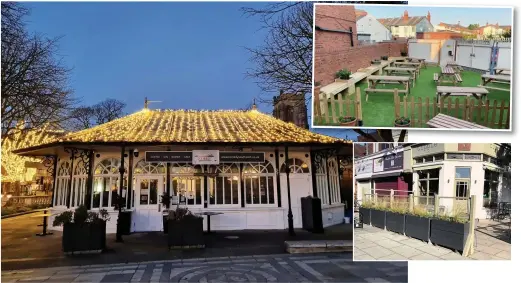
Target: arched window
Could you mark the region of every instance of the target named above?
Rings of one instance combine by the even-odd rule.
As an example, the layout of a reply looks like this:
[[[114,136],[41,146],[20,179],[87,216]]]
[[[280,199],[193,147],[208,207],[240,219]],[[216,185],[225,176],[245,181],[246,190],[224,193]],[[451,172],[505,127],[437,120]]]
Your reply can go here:
[[[303,161],[301,159],[295,158],[291,158],[287,161],[289,161],[289,165],[290,173],[310,173],[308,165]],[[286,170],[286,165],[284,162],[281,167],[281,172],[285,172]]]
[[[84,204],[84,197],[86,189],[86,185],[88,174],[87,169],[88,163],[86,164],[81,158],[74,167],[73,179],[71,196],[70,205],[71,207],[75,207]]]
[[[336,157],[332,157],[328,159],[328,169],[329,173],[331,204],[341,203],[340,190],[339,176],[338,163]]]
[[[57,181],[56,188],[55,205],[58,206],[65,206],[66,204],[67,197],[67,193],[70,182],[70,172],[71,168],[70,164],[72,164],[68,161],[65,161],[60,164],[57,174]]]
[[[246,163],[243,170],[243,176],[246,195],[246,204],[251,205],[276,205],[275,198],[276,191],[275,190],[275,171],[273,166],[268,160],[263,163]]]
[[[194,166],[190,164],[185,164],[173,163],[171,167],[171,195],[178,195],[180,203],[184,198],[186,201],[186,206],[201,206],[204,202],[203,196],[202,192],[203,192],[204,177],[196,174],[204,173],[202,167],[198,165]]]
[[[164,163],[155,163],[147,162],[144,160],[140,160],[136,165],[134,169],[134,174],[165,174],[166,172],[166,168]]]
[[[321,203],[324,204],[329,204],[328,182],[327,175],[327,171],[326,173],[327,168],[326,163],[324,159],[319,159],[317,163],[316,164],[316,177],[317,193],[317,197],[321,199]]]
[[[238,206],[240,198],[240,174],[239,165],[234,163],[229,164],[221,164],[217,166],[212,166],[209,168],[209,172],[214,173],[218,173],[217,177],[209,178],[209,184],[208,197],[210,205],[233,205]]]
[[[136,195],[138,196],[138,201],[139,205],[157,205],[160,199],[157,195],[163,192],[157,190],[164,190],[165,186],[166,168],[165,163],[155,163],[147,162],[143,159],[138,162],[134,168],[135,179],[134,180],[134,192],[133,190],[131,205],[134,206]]]
[[[108,158],[101,161],[95,166],[94,175],[94,185],[92,195],[92,208],[104,208],[115,207],[118,193],[120,173],[119,174],[120,163],[120,159],[116,158]],[[127,182],[126,177],[127,167],[125,163],[125,173],[123,183],[123,189],[126,190]]]

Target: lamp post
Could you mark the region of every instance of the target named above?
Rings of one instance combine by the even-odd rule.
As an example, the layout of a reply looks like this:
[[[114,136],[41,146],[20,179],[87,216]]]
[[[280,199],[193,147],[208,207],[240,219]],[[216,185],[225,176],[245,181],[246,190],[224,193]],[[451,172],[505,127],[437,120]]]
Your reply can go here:
[[[123,185],[124,171],[125,173],[124,160],[125,149],[124,145],[121,149],[121,155],[119,173],[120,173],[119,186],[119,194],[117,202],[118,208],[117,230],[116,237],[116,242],[123,242],[122,235],[121,219],[122,213],[122,202],[123,198],[122,197]]]
[[[289,235],[291,236],[295,236],[295,234],[293,222],[293,216],[291,204],[290,180],[290,175],[289,177],[290,171],[290,167],[288,153],[288,147],[286,144],[285,149],[285,167],[287,183],[288,204],[288,223]]]

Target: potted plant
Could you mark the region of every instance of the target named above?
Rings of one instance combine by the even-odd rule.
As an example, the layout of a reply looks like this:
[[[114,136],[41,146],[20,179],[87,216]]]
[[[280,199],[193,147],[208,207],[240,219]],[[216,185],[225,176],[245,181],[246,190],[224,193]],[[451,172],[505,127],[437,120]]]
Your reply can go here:
[[[388,209],[390,210],[386,212],[386,221],[385,225],[387,230],[401,234],[404,234],[405,224],[405,215],[407,211],[406,203],[397,203],[399,204],[394,204],[392,208]]]
[[[421,240],[425,242],[429,242],[430,228],[430,223],[432,215],[431,213],[427,211],[424,207],[414,207],[413,211],[408,212],[405,216],[405,235],[414,238]]]
[[[381,56],[381,58],[383,61],[387,61],[388,60],[388,56]]]
[[[163,211],[163,218],[162,216],[163,222],[163,230],[166,235],[168,232],[168,222],[167,220],[169,212],[168,208],[170,207],[171,199],[170,195],[166,192],[162,192],[164,193],[160,196],[161,198],[161,200],[160,201],[164,208],[165,208]]]
[[[168,244],[169,250],[171,247],[178,248],[190,248],[188,247],[204,248],[203,227],[203,218],[192,214],[187,208],[179,208],[179,207],[174,210],[170,210],[168,216]]]
[[[395,119],[394,124],[395,127],[409,127],[411,122],[410,119],[402,116],[397,119]]]
[[[382,62],[378,59],[375,59],[371,61],[371,65],[378,65]]]
[[[371,211],[371,225],[382,229],[385,229],[385,224],[387,205],[381,202],[374,205]]]
[[[336,76],[338,79],[345,80],[349,80],[351,75],[351,72],[346,69],[341,69],[343,70],[339,70],[336,74]]]
[[[403,49],[403,51],[402,49],[400,53],[402,57],[406,57],[408,54],[407,50]]]
[[[63,226],[62,246],[64,253],[85,252],[100,252],[106,248],[106,221],[110,219],[107,210],[102,209],[98,212],[88,212],[87,208],[83,205],[80,205],[74,212],[70,211],[65,211],[55,217],[53,222],[53,226]]]
[[[366,203],[364,202],[359,208],[359,218],[361,218],[363,224],[371,225],[371,212],[372,204],[370,203]]]
[[[355,126],[357,125],[357,121],[356,117],[348,116],[343,116],[345,117],[340,117],[339,120],[341,126],[351,126],[349,127]]]
[[[461,252],[463,251],[470,232],[470,225],[468,217],[465,213],[458,212],[458,208],[456,205],[452,216],[448,215],[438,215],[431,219],[430,234],[429,238],[432,243],[438,245],[453,249]]]

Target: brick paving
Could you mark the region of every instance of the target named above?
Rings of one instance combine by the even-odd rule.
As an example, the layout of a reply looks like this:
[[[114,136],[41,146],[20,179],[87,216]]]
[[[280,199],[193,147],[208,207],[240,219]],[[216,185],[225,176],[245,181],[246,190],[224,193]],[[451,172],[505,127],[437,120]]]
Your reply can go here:
[[[301,282],[407,282],[408,267],[407,262],[352,262],[352,253],[328,253],[330,254],[294,255],[289,254],[231,257],[185,259],[117,264],[73,266],[65,267],[23,270],[2,272],[2,282],[157,282]]]
[[[477,226],[474,253],[469,257],[464,257],[458,253],[446,248],[432,245],[419,240],[371,226],[365,225],[360,229],[354,229],[354,245],[353,254],[355,260],[511,260],[511,255],[510,220],[499,222],[488,220],[480,220]]]

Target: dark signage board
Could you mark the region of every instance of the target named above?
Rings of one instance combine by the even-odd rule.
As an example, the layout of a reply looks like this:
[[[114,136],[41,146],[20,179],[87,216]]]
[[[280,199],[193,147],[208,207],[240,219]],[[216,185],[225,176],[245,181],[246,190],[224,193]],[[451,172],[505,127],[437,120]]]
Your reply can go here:
[[[146,151],[145,154],[145,162],[159,162],[188,163],[192,163],[192,155],[193,155],[191,151],[178,152],[172,151]],[[219,163],[265,163],[265,153],[261,152],[219,152]]]
[[[160,162],[187,163],[191,163],[192,161],[192,152],[190,151],[181,152],[169,151],[147,151],[145,154],[145,161],[148,162]]]
[[[220,163],[264,163],[265,161],[265,154],[262,152],[220,152]]]
[[[395,154],[389,154],[385,156],[384,157],[383,167],[383,171],[387,171],[403,169],[403,161],[404,163],[403,156],[403,152],[398,152]]]

